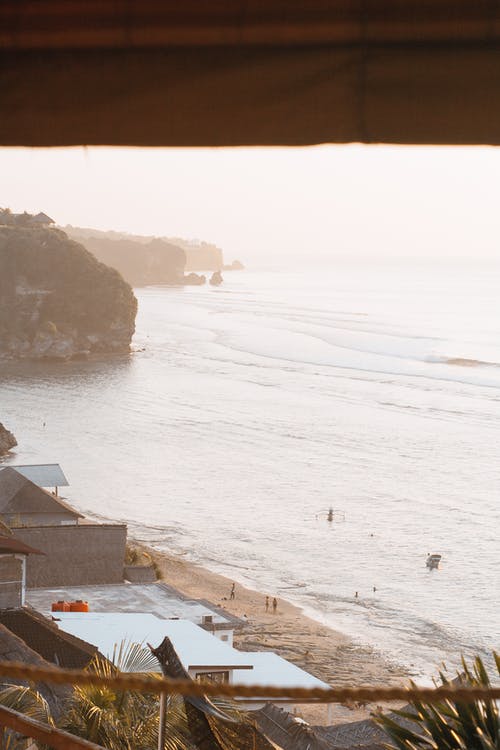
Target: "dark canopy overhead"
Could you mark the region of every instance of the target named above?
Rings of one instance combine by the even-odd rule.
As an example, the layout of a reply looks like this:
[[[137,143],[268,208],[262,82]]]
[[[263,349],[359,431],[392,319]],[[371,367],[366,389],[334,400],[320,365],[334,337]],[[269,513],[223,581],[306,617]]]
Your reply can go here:
[[[296,144],[355,141],[405,143],[500,143],[500,3],[496,0],[218,0],[140,0],[4,0],[0,4],[0,143],[6,145],[54,145],[87,144],[196,146]]]

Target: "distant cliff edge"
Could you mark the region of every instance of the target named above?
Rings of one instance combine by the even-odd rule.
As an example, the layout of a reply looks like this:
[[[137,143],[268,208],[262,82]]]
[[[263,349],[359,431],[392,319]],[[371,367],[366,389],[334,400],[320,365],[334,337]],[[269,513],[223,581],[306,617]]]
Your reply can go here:
[[[116,270],[101,263],[79,243],[72,240],[61,230],[44,226],[4,226],[0,227],[0,356],[42,359],[47,358],[66,359],[98,352],[128,352],[134,331],[137,302],[132,290]]]
[[[183,249],[164,240],[156,239],[143,243],[129,239],[111,239],[104,237],[88,237],[80,240],[95,256],[100,261],[118,270],[127,282],[134,286],[140,286],[157,283],[182,284],[186,262],[186,257]]]
[[[78,227],[67,225],[64,229],[70,236],[83,244],[100,260],[116,268],[132,286],[163,283],[180,285],[193,283],[192,272],[230,270],[239,270],[244,267],[239,261],[235,261],[229,266],[224,266],[223,251],[212,243],[175,237],[152,237]],[[201,276],[197,283],[203,283]]]
[[[17,441],[14,435],[0,422],[0,456],[4,455],[14,447],[17,446]]]

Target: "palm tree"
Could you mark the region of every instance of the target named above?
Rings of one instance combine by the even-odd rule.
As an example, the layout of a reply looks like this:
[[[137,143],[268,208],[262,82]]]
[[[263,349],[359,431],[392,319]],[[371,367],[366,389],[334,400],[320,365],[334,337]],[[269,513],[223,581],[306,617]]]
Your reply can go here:
[[[0,689],[0,705],[13,709],[31,718],[53,726],[54,724],[49,705],[41,693],[31,687],[27,687],[15,685],[3,685]],[[0,746],[5,750],[23,750],[31,741],[10,729],[4,728],[0,731]]]
[[[68,708],[60,728],[112,750],[151,750],[157,747],[159,723],[159,696],[133,691],[112,690],[106,686],[76,686]],[[87,667],[101,676],[111,677],[121,672],[141,672],[153,677],[162,677],[152,670],[157,666],[157,661],[150,651],[135,643],[122,643],[115,651],[110,661],[97,654]],[[190,742],[185,713],[181,701],[170,699],[166,718],[165,750],[193,750]]]
[[[386,747],[402,750],[500,750],[500,708],[494,700],[478,700],[471,703],[462,703],[449,699],[432,705],[413,700],[409,707],[385,716],[379,714],[376,718],[377,722],[391,738],[392,744]],[[476,657],[471,669],[462,658],[462,672],[458,674],[456,682],[460,684],[481,687],[489,687],[491,683],[483,662],[480,657]],[[493,654],[497,669],[500,676],[500,655]],[[452,685],[441,671],[440,678],[442,685]]]

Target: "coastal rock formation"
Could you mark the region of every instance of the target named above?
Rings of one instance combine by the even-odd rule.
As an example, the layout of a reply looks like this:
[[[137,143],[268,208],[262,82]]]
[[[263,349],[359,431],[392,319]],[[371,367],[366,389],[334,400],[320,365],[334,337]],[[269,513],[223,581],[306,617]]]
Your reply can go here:
[[[0,456],[5,454],[17,445],[17,441],[14,435],[10,431],[6,429],[2,423],[0,423]]]
[[[134,330],[137,302],[131,289],[117,271],[100,263],[80,244],[70,239],[60,230],[46,227],[18,226],[0,226],[0,356],[40,359],[44,358],[67,359],[96,352],[128,352]]]
[[[231,264],[223,266],[223,270],[244,270],[245,268],[244,264],[240,262],[242,261],[237,260],[233,260]]]
[[[192,272],[183,277],[183,283],[186,285],[202,285],[206,283],[206,278],[204,275],[200,275]]]
[[[126,281],[133,286],[140,286],[152,284],[182,284],[186,262],[186,257],[184,252],[181,248],[162,239],[153,239],[147,243],[129,239],[109,239],[105,237],[90,237],[82,241],[85,247],[93,253],[98,260],[118,270]]]
[[[219,271],[224,268],[223,251],[212,243],[196,240],[188,240],[177,237],[155,237],[78,227],[68,225],[64,228],[70,237],[80,242],[101,261],[117,269],[130,284],[137,286],[148,284],[194,284],[191,272],[210,271]],[[244,265],[235,260],[228,268],[232,270],[240,270]]]
[[[195,271],[219,271],[224,265],[222,250],[216,246],[210,243],[189,241],[175,238],[175,242],[183,249],[186,255],[186,272]]]
[[[221,274],[220,271],[215,271],[212,275],[209,281],[209,283],[213,286],[217,286],[223,283],[223,279]]]

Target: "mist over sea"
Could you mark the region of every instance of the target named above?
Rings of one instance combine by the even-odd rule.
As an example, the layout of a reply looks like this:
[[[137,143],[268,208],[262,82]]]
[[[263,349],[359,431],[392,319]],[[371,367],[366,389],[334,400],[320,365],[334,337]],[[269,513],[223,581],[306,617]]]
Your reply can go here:
[[[266,593],[294,601],[313,616],[379,649],[426,680],[443,659],[452,666],[462,653],[484,653],[499,646],[500,332],[500,266],[372,265],[363,264],[294,272],[227,272],[223,287],[153,287],[135,290],[140,304],[132,356],[70,363],[1,363],[0,418],[16,435],[20,447],[9,463],[60,462],[69,479],[68,500],[86,514],[128,523],[131,534],[162,549],[175,552]],[[425,566],[427,552],[443,555],[440,571],[429,571]],[[331,525],[325,518],[328,507],[341,511]]]

